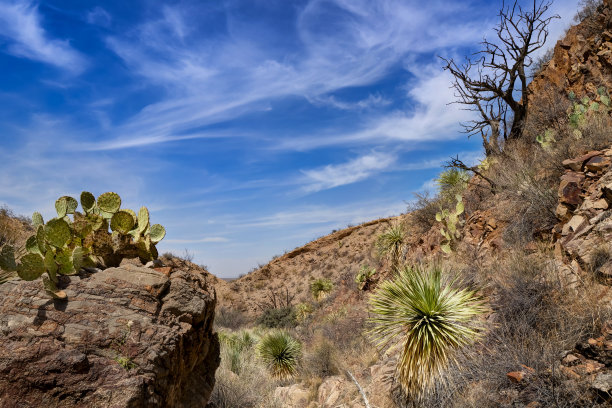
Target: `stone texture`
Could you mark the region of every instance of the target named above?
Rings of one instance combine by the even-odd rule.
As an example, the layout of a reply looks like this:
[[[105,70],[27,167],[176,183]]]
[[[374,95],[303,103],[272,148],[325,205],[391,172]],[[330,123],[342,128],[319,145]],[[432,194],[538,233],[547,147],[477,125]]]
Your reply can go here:
[[[191,407],[206,405],[214,384],[214,374],[219,362],[219,343],[212,331],[215,302],[214,290],[208,283],[208,274],[205,270],[173,271],[167,275],[156,270],[125,263],[122,267],[91,271],[68,277],[62,277],[61,284],[68,296],[68,302],[50,300],[43,291],[41,282],[10,281],[0,286],[0,329],[2,336],[0,347],[0,404],[3,408],[24,407]]]

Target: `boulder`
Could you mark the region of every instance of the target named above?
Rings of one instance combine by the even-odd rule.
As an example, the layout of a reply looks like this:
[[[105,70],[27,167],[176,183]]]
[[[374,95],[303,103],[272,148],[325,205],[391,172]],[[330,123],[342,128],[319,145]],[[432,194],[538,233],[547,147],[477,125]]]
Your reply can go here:
[[[0,348],[0,407],[186,407],[205,406],[214,385],[214,373],[219,364],[219,342],[212,329],[216,299],[214,289],[209,285],[207,271],[174,271],[168,274],[152,269],[126,264],[118,268],[82,271],[76,276],[62,276],[60,285],[69,297],[67,301],[52,300],[43,292],[40,280],[29,282],[14,279],[0,286],[0,328],[3,338]]]

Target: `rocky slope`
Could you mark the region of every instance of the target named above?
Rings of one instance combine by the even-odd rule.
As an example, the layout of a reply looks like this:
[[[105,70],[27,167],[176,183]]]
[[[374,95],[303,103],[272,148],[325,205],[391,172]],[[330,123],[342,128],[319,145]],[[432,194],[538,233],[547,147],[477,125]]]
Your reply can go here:
[[[376,220],[338,231],[309,243],[277,258],[259,269],[225,285],[218,285],[219,305],[223,307],[231,307],[253,315],[262,311],[258,305],[269,303],[271,296],[276,296],[279,302],[285,302],[287,294],[294,304],[311,299],[310,284],[313,280],[320,278],[330,279],[336,287],[346,286],[355,287],[353,279],[362,265],[376,266],[378,262],[374,248],[376,237],[393,223],[403,221],[403,216]]]
[[[611,91],[612,86],[612,0],[603,0],[603,5],[598,13],[575,26],[571,27],[564,38],[558,41],[554,49],[554,55],[551,61],[538,74],[529,86],[531,93],[530,103],[537,97],[552,91],[564,97],[572,90],[579,98],[586,95],[596,95],[598,87],[603,86]]]
[[[15,279],[0,286],[0,329],[2,336],[0,347],[0,407],[192,407],[205,405],[213,388],[215,371],[219,364],[219,342],[212,329],[216,299],[209,274],[195,265],[170,263],[167,267],[147,268],[125,262],[120,268],[83,271],[78,275],[61,277],[68,301],[50,300],[39,281],[27,282]]]

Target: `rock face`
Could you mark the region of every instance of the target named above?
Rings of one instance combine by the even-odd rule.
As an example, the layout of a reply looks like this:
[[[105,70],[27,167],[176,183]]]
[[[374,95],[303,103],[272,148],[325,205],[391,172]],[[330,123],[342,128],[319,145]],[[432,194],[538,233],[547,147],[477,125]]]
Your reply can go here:
[[[61,284],[68,296],[68,301],[51,300],[45,295],[40,282],[10,281],[0,286],[0,329],[2,336],[0,347],[0,406],[7,408],[16,407],[197,407],[206,405],[214,384],[214,373],[220,362],[218,339],[212,328],[216,298],[207,272],[201,269],[149,268],[127,264],[121,267],[82,272],[78,275],[63,278]]]
[[[554,230],[559,250],[574,267],[593,271],[605,278],[612,278],[612,275],[608,276],[608,261],[612,256],[609,244],[612,238],[612,148],[605,151],[594,151],[573,159],[569,159],[562,162],[567,171],[562,177],[558,192],[559,202],[556,212],[560,221],[556,226]]]
[[[572,27],[564,38],[557,43],[554,50],[554,56],[544,69],[537,75],[529,86],[532,96],[544,93],[551,88],[564,97],[572,90],[579,98],[588,94],[595,95],[598,87],[602,86],[612,90],[612,0],[604,0],[600,12],[577,25]]]

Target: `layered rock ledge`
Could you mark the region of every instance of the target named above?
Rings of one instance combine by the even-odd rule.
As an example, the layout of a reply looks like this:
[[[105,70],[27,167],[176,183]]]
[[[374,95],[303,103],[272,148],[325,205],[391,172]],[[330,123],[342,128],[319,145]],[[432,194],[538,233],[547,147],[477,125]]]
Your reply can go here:
[[[0,286],[0,407],[188,407],[205,406],[213,389],[215,371],[219,364],[219,342],[212,329],[216,299],[211,276],[203,269],[166,267],[153,269],[127,264],[118,268],[83,271],[78,275],[63,278],[61,284],[68,296],[68,301],[51,300],[45,293],[40,282],[10,281]]]

